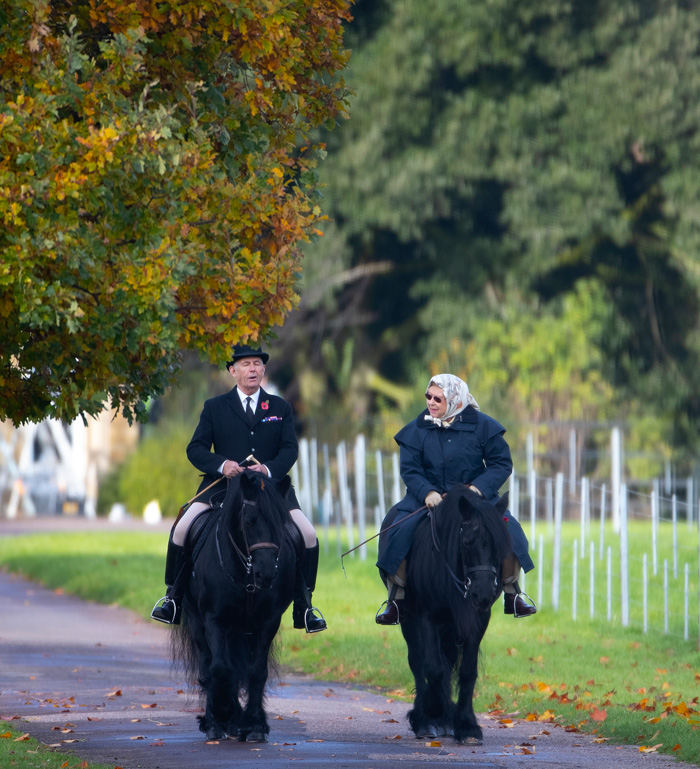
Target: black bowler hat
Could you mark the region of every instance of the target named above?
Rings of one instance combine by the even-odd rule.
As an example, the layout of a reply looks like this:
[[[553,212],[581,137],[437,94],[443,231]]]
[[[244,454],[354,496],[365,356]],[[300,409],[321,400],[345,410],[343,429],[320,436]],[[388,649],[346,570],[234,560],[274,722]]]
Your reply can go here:
[[[264,365],[266,365],[269,358],[269,354],[261,350],[260,348],[256,349],[244,344],[238,344],[233,349],[232,359],[227,363],[226,368],[230,368],[235,362],[241,359],[251,357],[257,357],[261,359]]]

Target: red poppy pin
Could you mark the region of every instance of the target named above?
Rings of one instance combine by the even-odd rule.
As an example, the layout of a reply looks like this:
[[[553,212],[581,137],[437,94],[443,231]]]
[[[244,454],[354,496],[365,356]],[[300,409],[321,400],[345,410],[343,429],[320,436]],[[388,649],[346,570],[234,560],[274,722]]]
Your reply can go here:
[[[261,405],[261,409],[264,410],[268,410],[269,408],[269,401],[264,401]]]

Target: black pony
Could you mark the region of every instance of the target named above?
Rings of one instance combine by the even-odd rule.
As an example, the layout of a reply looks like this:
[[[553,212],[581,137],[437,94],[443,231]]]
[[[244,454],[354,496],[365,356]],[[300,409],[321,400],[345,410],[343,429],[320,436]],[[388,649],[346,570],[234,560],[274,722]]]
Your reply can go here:
[[[278,489],[272,481],[255,472],[247,471],[230,480],[222,508],[205,515],[192,550],[192,572],[184,597],[184,622],[173,635],[173,657],[183,665],[191,681],[197,681],[206,700],[205,714],[198,717],[200,730],[210,739],[237,737],[240,741],[265,742],[269,729],[263,703],[268,674],[268,657],[283,614],[292,601],[297,571],[297,552],[293,537],[295,529],[283,498],[290,484],[287,477]]]
[[[507,493],[500,499],[495,507],[464,486],[460,485],[452,488],[440,504],[418,525],[407,561],[406,593],[401,628],[408,647],[408,661],[415,680],[415,697],[413,709],[408,712],[410,726],[418,739],[450,734],[461,744],[481,744],[483,735],[474,713],[472,701],[476,679],[479,647],[490,620],[491,607],[502,591],[501,567],[503,560],[511,551],[511,540],[503,516],[507,506]],[[458,685],[458,699],[455,704],[452,697],[453,678]]]

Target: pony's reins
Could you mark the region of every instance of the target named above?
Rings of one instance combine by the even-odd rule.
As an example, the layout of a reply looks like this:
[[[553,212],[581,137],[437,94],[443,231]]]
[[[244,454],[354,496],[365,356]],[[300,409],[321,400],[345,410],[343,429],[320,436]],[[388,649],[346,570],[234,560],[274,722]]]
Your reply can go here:
[[[179,522],[183,515],[192,503],[199,497],[211,489],[227,477],[223,475],[222,476],[209,485],[201,491],[196,494],[189,500],[180,507],[174,526]],[[257,461],[251,453],[243,462],[253,462]]]
[[[462,561],[462,565],[465,575],[464,581],[460,580],[443,556],[442,560],[453,582],[462,595],[466,600],[471,584],[471,580],[468,574],[479,571],[490,571],[498,575],[497,569],[491,565],[480,565],[467,568],[464,559],[464,553],[461,546],[460,551]],[[442,555],[435,525],[435,517],[430,512],[429,515],[433,544],[437,552]],[[460,535],[461,535],[463,523],[460,527]]]
[[[379,532],[356,546],[350,549],[341,555],[341,566],[344,572],[345,577],[347,580],[347,574],[345,570],[343,559],[344,557],[371,541],[385,532],[401,524],[409,518],[427,509],[428,505],[425,505],[420,508],[412,512]]]

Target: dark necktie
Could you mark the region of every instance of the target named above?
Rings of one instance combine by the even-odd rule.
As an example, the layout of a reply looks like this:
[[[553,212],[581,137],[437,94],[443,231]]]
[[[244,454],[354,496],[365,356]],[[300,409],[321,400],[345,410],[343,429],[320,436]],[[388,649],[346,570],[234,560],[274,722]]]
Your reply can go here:
[[[245,410],[250,424],[252,424],[254,417],[254,413],[251,404],[252,399],[249,395],[246,399],[246,408]]]

